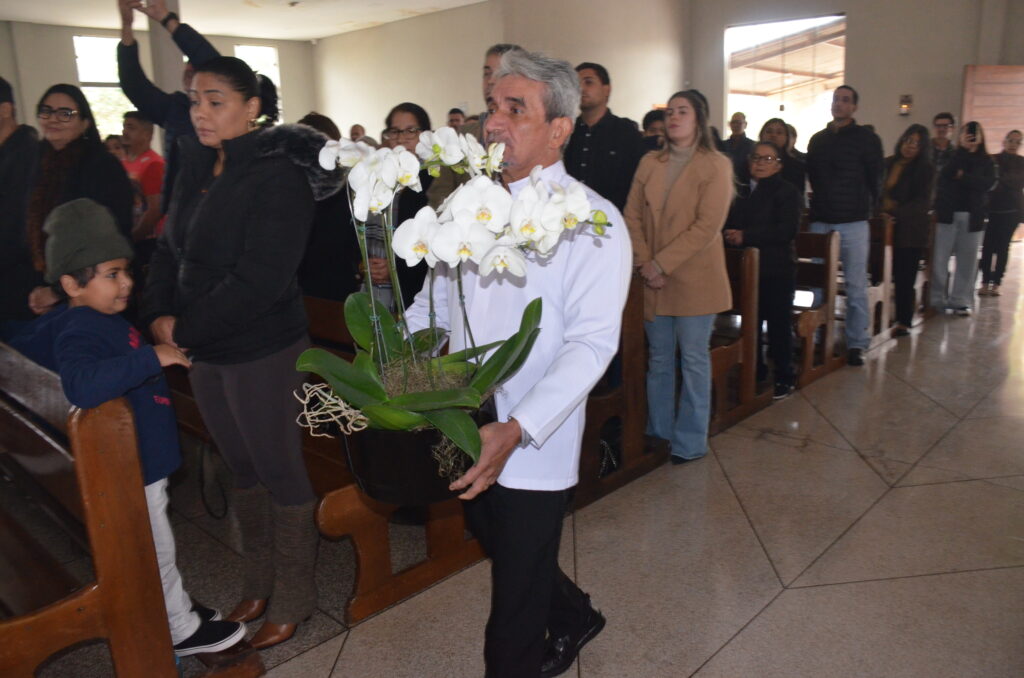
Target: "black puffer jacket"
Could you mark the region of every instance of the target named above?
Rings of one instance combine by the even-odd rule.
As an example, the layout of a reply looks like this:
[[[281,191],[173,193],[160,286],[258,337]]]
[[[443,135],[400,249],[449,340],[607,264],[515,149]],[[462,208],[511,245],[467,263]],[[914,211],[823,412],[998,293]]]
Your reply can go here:
[[[968,212],[970,216],[970,231],[975,232],[984,230],[988,212],[989,191],[996,185],[997,177],[995,162],[983,149],[976,153],[971,153],[960,147],[941,171],[937,184],[935,206],[937,222],[947,224],[953,223],[954,212]]]
[[[809,142],[806,162],[807,174],[811,187],[810,220],[834,224],[868,220],[880,193],[882,176],[883,154],[879,137],[871,131],[853,122],[837,129],[831,125],[814,135]]]
[[[341,172],[322,170],[317,156],[327,137],[306,126],[285,125],[250,133],[223,143],[226,160],[221,175],[212,176],[216,152],[187,137],[180,140],[181,171],[177,180],[168,221],[150,265],[141,318],[146,325],[165,314],[177,317],[173,340],[191,351],[194,360],[223,364],[246,362],[267,356],[297,341],[308,329],[296,272],[302,259],[314,213],[314,200],[329,197],[341,187]]]

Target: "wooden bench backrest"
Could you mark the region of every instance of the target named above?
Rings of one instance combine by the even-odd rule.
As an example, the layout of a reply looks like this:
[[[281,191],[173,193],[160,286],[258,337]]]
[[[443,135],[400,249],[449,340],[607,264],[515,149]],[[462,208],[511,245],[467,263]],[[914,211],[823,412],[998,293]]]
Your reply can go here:
[[[143,487],[132,414],[126,400],[118,398],[90,410],[71,409],[64,399],[56,376],[38,367],[6,345],[0,344],[3,386],[0,392],[2,450],[9,454],[16,451],[9,446],[40,438],[49,446],[60,446],[61,431],[66,431],[73,467],[97,580],[69,596],[40,610],[0,622],[0,675],[13,678],[29,678],[43,661],[58,651],[87,639],[106,638],[118,676],[177,677]],[[17,381],[32,373],[38,381]],[[63,409],[64,419],[55,421],[57,409]],[[38,414],[31,406],[32,402],[40,406]]]
[[[796,287],[801,288],[821,288],[827,292],[831,289],[834,295],[838,273],[840,234],[834,231],[826,234],[798,232],[795,243],[798,260]]]
[[[309,324],[309,333],[315,344],[352,348],[354,341],[345,323],[344,312],[344,302],[316,297],[305,296],[304,301]]]
[[[751,307],[755,312],[754,321],[756,317],[759,271],[759,249],[750,247],[742,248],[727,247],[725,251],[726,257],[726,265],[732,297],[732,312],[748,318]]]
[[[890,221],[882,217],[874,217],[869,220],[870,234],[869,259],[868,267],[870,283],[877,285],[882,284],[886,279],[886,251],[891,249],[893,245],[893,227]],[[889,274],[891,277],[891,264]],[[892,260],[890,255],[887,260]]]

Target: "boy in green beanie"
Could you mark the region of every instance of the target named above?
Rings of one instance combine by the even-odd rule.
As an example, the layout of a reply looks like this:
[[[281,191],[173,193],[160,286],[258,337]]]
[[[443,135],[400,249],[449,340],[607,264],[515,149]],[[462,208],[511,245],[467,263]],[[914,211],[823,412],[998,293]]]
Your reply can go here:
[[[133,253],[131,244],[120,234],[110,211],[92,200],[78,199],[55,208],[44,223],[46,266],[45,278],[66,301],[31,323],[9,343],[30,358],[59,374],[64,392],[70,403],[82,408],[95,407],[109,399],[125,396],[133,410],[147,503],[172,640],[178,657],[204,652],[220,652],[244,638],[245,624],[221,620],[220,612],[194,604],[184,590],[175,557],[175,543],[167,513],[167,477],[182,464],[176,421],[162,367],[172,365],[191,366],[187,357],[177,347],[166,344],[151,346],[120,314],[129,303],[133,283],[129,266]]]

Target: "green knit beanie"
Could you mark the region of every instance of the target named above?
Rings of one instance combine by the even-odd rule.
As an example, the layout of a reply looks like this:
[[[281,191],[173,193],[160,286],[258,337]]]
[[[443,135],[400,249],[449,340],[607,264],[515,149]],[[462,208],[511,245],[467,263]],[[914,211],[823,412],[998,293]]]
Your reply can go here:
[[[46,270],[44,279],[51,284],[56,283],[62,275],[74,273],[88,267],[119,258],[133,259],[134,252],[131,243],[119,232],[113,217],[107,208],[89,199],[80,198],[61,205],[52,210],[45,221],[43,229],[47,236],[45,247]]]

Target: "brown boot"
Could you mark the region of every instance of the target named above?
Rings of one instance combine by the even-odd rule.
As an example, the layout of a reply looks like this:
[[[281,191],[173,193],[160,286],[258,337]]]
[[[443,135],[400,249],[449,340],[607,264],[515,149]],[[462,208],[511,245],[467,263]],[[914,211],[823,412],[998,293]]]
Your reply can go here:
[[[263,613],[273,585],[273,533],[271,529],[270,494],[265,488],[259,484],[251,488],[232,490],[232,506],[238,521],[240,531],[243,562],[243,578],[242,599],[226,619],[233,621],[251,621]]]
[[[297,624],[311,616],[316,605],[317,595],[315,579],[315,564],[319,540],[319,536],[314,519],[316,501],[311,501],[305,504],[294,506],[283,506],[273,503],[274,557],[274,583],[265,622],[251,641],[254,647],[268,647],[288,639],[293,635]]]

